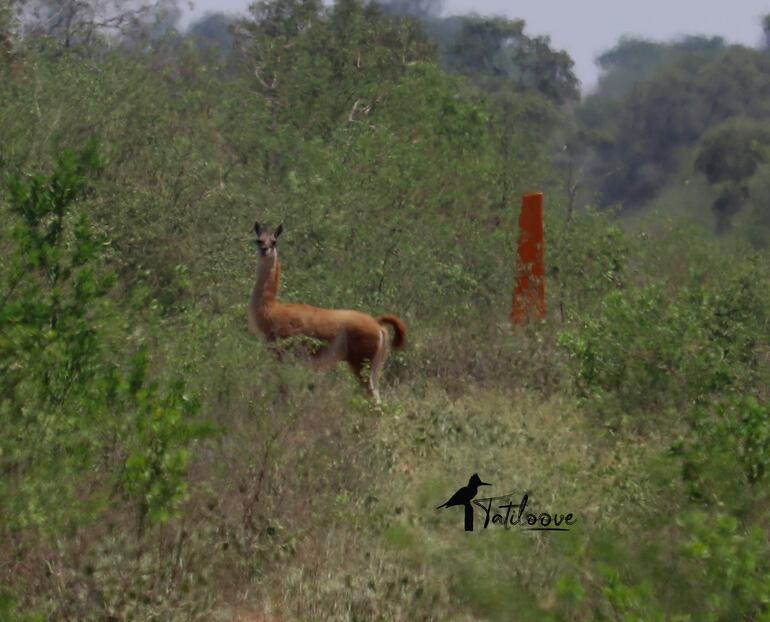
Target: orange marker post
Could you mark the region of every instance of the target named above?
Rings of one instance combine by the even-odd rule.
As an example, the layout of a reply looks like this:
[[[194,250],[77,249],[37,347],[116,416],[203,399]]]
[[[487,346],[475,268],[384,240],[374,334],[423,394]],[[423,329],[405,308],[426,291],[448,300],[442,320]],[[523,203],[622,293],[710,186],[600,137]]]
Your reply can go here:
[[[517,258],[517,273],[512,304],[511,320],[514,325],[519,326],[526,324],[530,318],[544,319],[546,314],[545,297],[544,242],[543,207],[543,193],[525,193],[522,200],[522,208],[519,221],[519,234]]]

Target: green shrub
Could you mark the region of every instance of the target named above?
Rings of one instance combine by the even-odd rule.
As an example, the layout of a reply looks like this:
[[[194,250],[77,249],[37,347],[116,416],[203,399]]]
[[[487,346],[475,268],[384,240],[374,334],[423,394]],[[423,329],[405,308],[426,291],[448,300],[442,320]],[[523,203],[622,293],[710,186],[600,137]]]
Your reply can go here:
[[[596,315],[583,320],[577,330],[563,333],[559,341],[569,352],[575,364],[575,384],[579,395],[606,414],[619,414],[624,408],[628,413],[655,412],[683,396],[675,374],[683,366],[683,338],[693,318],[682,316],[679,309],[670,304],[662,288],[653,286],[645,289],[613,292],[604,298]]]
[[[770,557],[766,535],[761,527],[741,521],[732,514],[718,511],[707,513],[689,508],[683,508],[666,516],[675,519],[671,525],[658,521],[657,526],[665,531],[666,542],[663,548],[650,541],[623,542],[613,549],[624,552],[612,559],[581,559],[580,576],[562,575],[555,586],[556,602],[550,614],[554,620],[622,620],[628,622],[706,620],[716,622],[727,622],[733,620],[770,620]]]
[[[162,390],[158,382],[148,382],[146,359],[139,357],[131,367],[125,364],[139,346],[126,336],[131,321],[115,307],[108,295],[115,278],[103,263],[108,242],[95,232],[80,204],[88,191],[88,175],[102,166],[93,144],[79,153],[63,152],[50,177],[13,175],[8,178],[11,211],[16,217],[13,229],[11,261],[0,275],[0,423],[2,430],[0,437],[0,504],[4,509],[1,530],[7,534],[31,529],[54,535],[91,521],[109,504],[116,477],[135,500],[141,521],[146,513],[154,520],[165,520],[182,499],[187,458],[185,447],[208,432],[194,421],[196,406],[185,397],[181,383]]]
[[[575,329],[560,334],[559,343],[567,349],[573,362],[574,383],[579,395],[602,413],[611,417],[642,414],[660,414],[667,409],[676,408],[685,411],[694,405],[706,403],[718,396],[735,395],[752,388],[768,372],[762,361],[768,320],[766,283],[757,275],[763,271],[758,268],[753,274],[728,276],[722,284],[707,286],[695,284],[674,293],[659,285],[609,293],[603,300],[596,314],[584,316]],[[749,262],[747,272],[752,268],[754,262]]]
[[[714,411],[703,409],[696,412],[692,429],[687,436],[673,445],[673,454],[682,461],[682,475],[692,498],[711,504],[728,505],[738,510],[744,510],[764,498],[763,491],[770,465],[770,409],[752,397],[748,397],[717,405]]]

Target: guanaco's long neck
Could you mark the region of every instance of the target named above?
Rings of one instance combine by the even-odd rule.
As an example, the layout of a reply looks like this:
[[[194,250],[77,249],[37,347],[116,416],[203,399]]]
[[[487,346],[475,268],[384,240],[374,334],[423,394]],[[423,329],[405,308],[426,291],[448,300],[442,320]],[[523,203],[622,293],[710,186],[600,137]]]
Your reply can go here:
[[[257,270],[257,279],[251,296],[249,308],[249,319],[252,330],[259,333],[259,325],[264,322],[264,312],[266,307],[276,302],[280,275],[280,263],[275,249],[270,256],[260,258]]]

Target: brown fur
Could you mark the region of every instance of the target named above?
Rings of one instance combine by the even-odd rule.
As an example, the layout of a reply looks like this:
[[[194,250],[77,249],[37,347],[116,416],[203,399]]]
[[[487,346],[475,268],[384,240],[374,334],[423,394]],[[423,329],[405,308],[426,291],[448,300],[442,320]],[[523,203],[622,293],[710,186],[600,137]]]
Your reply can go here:
[[[259,227],[255,226],[261,251],[257,274],[257,281],[249,304],[249,323],[253,331],[271,342],[277,339],[301,335],[321,340],[328,344],[312,357],[318,366],[327,366],[346,361],[354,375],[374,400],[379,403],[378,378],[389,348],[387,331],[383,325],[388,324],[394,328],[393,348],[403,347],[406,331],[404,323],[394,315],[385,315],[378,318],[353,310],[327,309],[304,304],[286,303],[279,302],[277,298],[281,269],[275,246],[275,236],[260,235]],[[369,367],[368,378],[362,372]]]

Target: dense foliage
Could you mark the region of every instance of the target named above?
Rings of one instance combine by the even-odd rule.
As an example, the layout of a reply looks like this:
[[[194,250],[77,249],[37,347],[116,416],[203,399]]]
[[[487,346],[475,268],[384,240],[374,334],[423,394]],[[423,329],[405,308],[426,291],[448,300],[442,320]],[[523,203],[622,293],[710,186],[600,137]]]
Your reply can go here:
[[[602,204],[621,203],[628,208],[640,208],[681,187],[685,202],[693,204],[688,216],[699,222],[713,223],[720,234],[729,231],[741,212],[755,227],[766,220],[767,195],[751,197],[747,189],[751,179],[765,174],[763,164],[768,146],[765,137],[770,126],[770,56],[767,51],[726,44],[721,38],[689,37],[670,44],[625,39],[598,59],[604,72],[596,91],[587,98],[577,114],[583,139],[593,157],[588,159],[590,184],[599,194]],[[697,183],[700,175],[707,177],[711,187]],[[729,179],[729,186],[714,183]],[[743,235],[753,227],[743,226]],[[756,242],[764,238],[750,235]],[[680,217],[683,212],[672,209]]]

